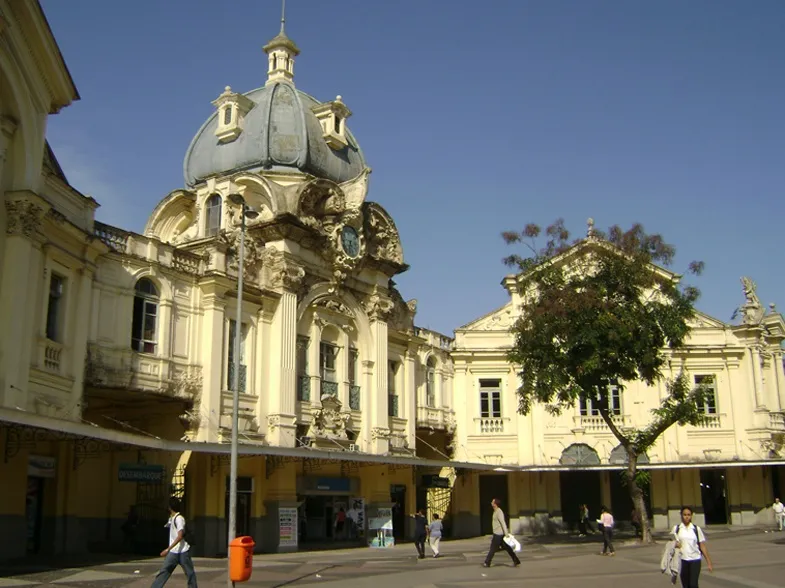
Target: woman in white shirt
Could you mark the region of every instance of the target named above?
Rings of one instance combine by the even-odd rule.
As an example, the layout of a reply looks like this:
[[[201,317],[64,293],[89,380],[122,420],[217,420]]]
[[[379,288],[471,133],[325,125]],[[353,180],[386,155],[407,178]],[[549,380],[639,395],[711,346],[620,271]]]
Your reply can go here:
[[[709,571],[713,571],[712,563],[705,545],[705,536],[702,530],[692,523],[693,512],[690,507],[683,507],[681,511],[682,523],[673,529],[676,542],[676,546],[681,552],[681,569],[680,576],[682,588],[699,588],[699,579],[701,568],[701,556],[705,557]]]

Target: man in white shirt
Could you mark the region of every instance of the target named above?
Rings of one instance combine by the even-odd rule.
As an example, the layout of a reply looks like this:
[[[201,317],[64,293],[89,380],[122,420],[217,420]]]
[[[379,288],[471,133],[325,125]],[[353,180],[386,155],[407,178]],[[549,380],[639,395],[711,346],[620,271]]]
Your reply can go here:
[[[775,516],[775,520],[778,528],[778,531],[782,531],[785,524],[785,505],[781,503],[779,498],[775,498],[772,508]]]
[[[186,522],[184,516],[179,512],[181,507],[179,499],[171,498],[169,502],[170,517],[168,523],[164,526],[169,527],[169,546],[160,553],[165,559],[163,565],[155,577],[152,588],[163,588],[178,564],[182,567],[186,575],[188,588],[197,588],[197,581],[192,560],[190,554],[190,546],[184,539]]]

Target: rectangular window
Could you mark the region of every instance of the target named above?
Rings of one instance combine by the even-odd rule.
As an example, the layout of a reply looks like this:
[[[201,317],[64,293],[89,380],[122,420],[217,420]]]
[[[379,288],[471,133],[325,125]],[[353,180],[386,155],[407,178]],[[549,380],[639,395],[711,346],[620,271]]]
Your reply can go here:
[[[134,301],[132,332],[132,347],[135,351],[154,354],[156,349],[157,312],[158,308],[156,301],[146,299],[140,296],[135,296]]]
[[[229,323],[227,373],[227,389],[234,390],[235,350],[236,324],[236,320],[230,320]],[[242,322],[240,337],[240,354],[239,361],[240,365],[239,378],[239,392],[246,393],[246,377],[247,373],[246,360],[246,349],[248,330],[248,325]]]
[[[358,381],[358,373],[359,353],[357,349],[351,347],[349,353],[348,377],[350,386],[356,385]]]
[[[697,375],[693,377],[696,387],[702,386],[709,390],[705,402],[699,403],[699,408],[706,414],[714,415],[717,414],[717,399],[716,380],[714,375]]]
[[[609,412],[614,416],[621,416],[622,412],[621,401],[621,391],[616,381],[613,381],[608,388],[608,392]],[[601,404],[599,397],[594,400],[587,400],[582,398],[579,402],[580,412],[581,416],[600,416],[599,408]]]
[[[306,401],[310,400],[310,379],[308,375],[308,360],[309,338],[304,336],[298,336],[296,346],[297,399],[301,401]]]
[[[391,396],[396,394],[396,383],[398,366],[397,362],[391,360],[388,363],[388,392]]]
[[[322,381],[337,382],[336,371],[336,363],[337,349],[334,345],[324,342],[320,342],[320,375]]]
[[[483,418],[501,418],[501,380],[495,379],[482,379],[480,382],[480,416]]]
[[[50,279],[50,283],[46,321],[46,337],[52,341],[61,342],[61,307],[63,298],[64,286],[64,278],[56,274],[52,273]]]

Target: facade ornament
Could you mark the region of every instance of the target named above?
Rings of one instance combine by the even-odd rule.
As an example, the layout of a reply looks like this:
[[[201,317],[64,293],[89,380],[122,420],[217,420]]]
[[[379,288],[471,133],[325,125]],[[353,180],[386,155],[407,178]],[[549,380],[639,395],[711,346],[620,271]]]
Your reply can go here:
[[[290,260],[286,259],[283,253],[275,249],[265,249],[264,264],[269,270],[268,278],[270,286],[275,289],[284,289],[297,292],[306,275],[305,270],[299,265]]]
[[[390,317],[394,307],[393,302],[386,296],[380,292],[378,288],[375,288],[371,295],[368,298],[365,304],[366,313],[372,320],[387,321]]]
[[[758,325],[763,318],[765,311],[756,293],[756,284],[748,277],[742,277],[741,280],[746,301],[738,310],[742,316],[742,323],[746,325]]]
[[[365,214],[365,231],[367,243],[367,251],[369,256],[376,259],[390,261],[397,264],[403,264],[403,255],[401,243],[398,231],[392,219],[386,211],[379,204],[366,202],[364,206]]]
[[[9,235],[16,235],[30,237],[36,233],[40,225],[45,211],[42,207],[30,201],[18,200],[9,200],[5,202],[7,217],[7,222],[6,233]]]
[[[351,317],[355,314],[342,302],[334,298],[323,298],[316,301],[314,304],[318,307],[324,308],[335,313]]]
[[[260,279],[260,273],[265,262],[268,256],[268,251],[260,240],[247,232],[246,232],[244,243],[243,267],[244,273],[243,279],[251,283],[259,284]],[[227,268],[236,272],[238,271],[238,259],[240,232],[240,227],[230,231],[224,232],[220,234],[219,241],[223,243],[227,246]]]
[[[316,409],[312,415],[312,421],[309,429],[308,436],[314,438],[341,440],[348,440],[347,430],[351,417],[350,413],[341,411],[342,405],[338,398],[332,395],[322,395],[321,400],[321,407]]]
[[[316,325],[321,329],[319,330],[323,330],[332,323],[330,323],[322,317],[318,315],[316,315],[313,320]]]
[[[273,431],[280,426],[281,422],[280,415],[276,414],[272,414],[267,416],[267,423],[268,431]]]
[[[373,427],[371,430],[371,440],[385,439],[389,439],[391,434],[390,428],[380,427]]]
[[[353,325],[347,324],[343,324],[339,327],[348,334],[350,334],[355,331],[355,329]]]
[[[587,238],[591,238],[595,236],[595,230],[594,226],[595,224],[594,219],[590,217],[590,218],[587,219]]]

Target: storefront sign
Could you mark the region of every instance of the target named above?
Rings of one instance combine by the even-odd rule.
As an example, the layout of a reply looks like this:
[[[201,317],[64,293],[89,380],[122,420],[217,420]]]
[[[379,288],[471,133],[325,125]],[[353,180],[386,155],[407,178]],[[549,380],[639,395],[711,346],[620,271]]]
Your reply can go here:
[[[422,486],[425,488],[450,488],[450,482],[448,478],[439,476],[434,474],[426,474],[422,476]]]
[[[163,482],[165,475],[165,468],[161,465],[133,464],[120,464],[118,471],[118,480],[122,482]]]
[[[284,547],[296,547],[298,544],[298,513],[297,508],[283,507],[279,509],[279,546]]]
[[[44,456],[28,455],[28,477],[49,478],[55,478],[56,470],[56,458],[52,457]]]
[[[348,493],[350,490],[350,479],[346,478],[330,478],[322,477],[317,479],[316,485],[316,489],[322,491],[329,491],[339,493]]]
[[[368,523],[369,531],[368,543],[370,548],[389,548],[394,546],[395,542],[393,534],[392,508],[386,507],[378,507],[370,514]]]

